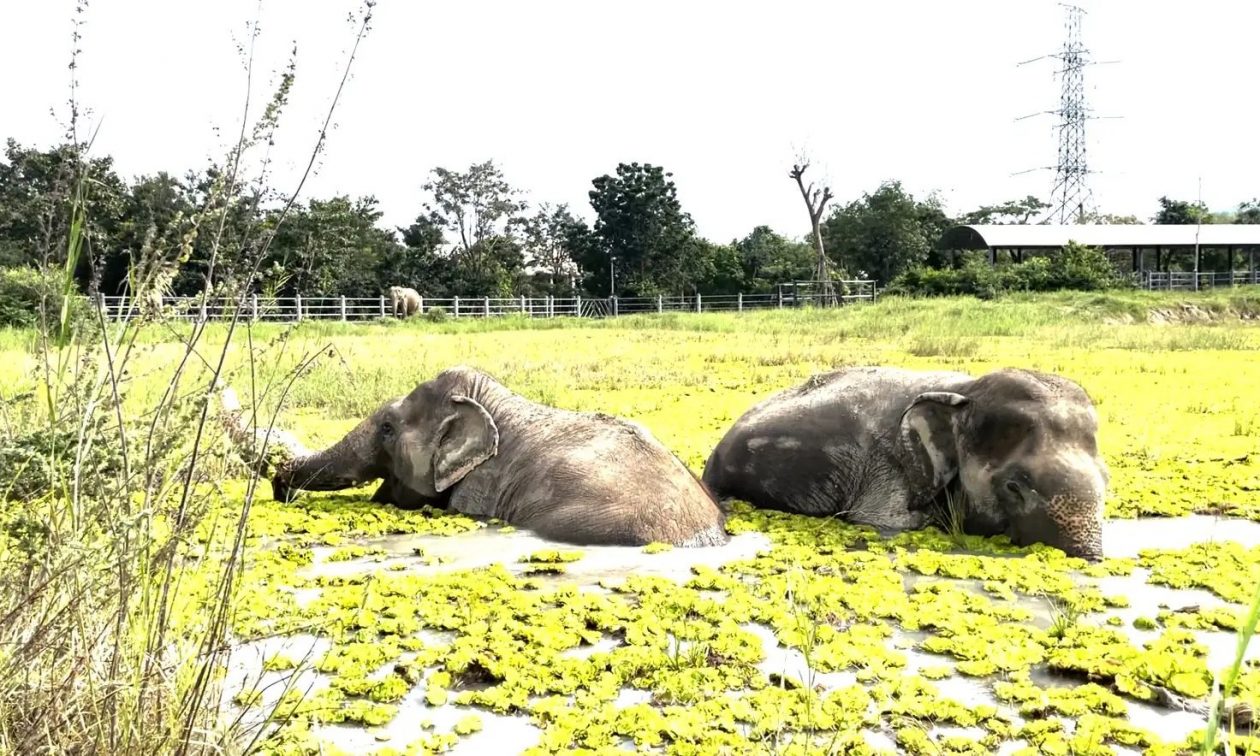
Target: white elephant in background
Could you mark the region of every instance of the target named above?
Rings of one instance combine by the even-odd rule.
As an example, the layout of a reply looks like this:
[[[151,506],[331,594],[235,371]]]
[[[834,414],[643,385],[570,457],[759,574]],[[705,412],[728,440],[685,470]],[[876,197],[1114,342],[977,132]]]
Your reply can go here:
[[[391,302],[391,314],[395,317],[405,318],[416,313],[421,305],[421,297],[416,290],[408,287],[392,286],[388,291]]]

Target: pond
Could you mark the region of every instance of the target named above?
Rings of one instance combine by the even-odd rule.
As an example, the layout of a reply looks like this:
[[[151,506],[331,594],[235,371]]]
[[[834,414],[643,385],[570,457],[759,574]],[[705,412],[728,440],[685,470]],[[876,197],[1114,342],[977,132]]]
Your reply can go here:
[[[545,551],[580,552],[580,558],[564,563],[562,575],[528,574],[540,589],[569,583],[588,593],[611,594],[629,578],[660,577],[684,584],[702,571],[763,557],[775,547],[771,534],[750,529],[736,534],[727,546],[646,553],[641,548],[565,546],[519,531],[488,527],[452,535],[391,535],[354,541],[372,551],[368,556],[330,561],[340,547],[313,546],[309,563],[297,570],[300,585],[290,592],[300,610],[314,605],[325,589],[315,584],[377,577],[397,580],[409,575],[432,576],[500,565],[525,578],[530,555]],[[1243,608],[1206,589],[1151,584],[1152,569],[1138,559],[1152,550],[1184,550],[1191,544],[1234,543],[1246,548],[1260,545],[1260,523],[1209,516],[1107,521],[1103,540],[1108,561],[1133,559],[1127,574],[1084,575],[1077,569],[1064,570],[1082,589],[1092,586],[1109,598],[1107,606],[1080,613],[1072,622],[1121,632],[1136,649],[1159,638],[1168,628],[1142,619],[1224,606],[1234,612]],[[316,724],[311,733],[316,739],[354,754],[392,747],[400,752],[427,732],[455,732],[461,736],[449,745],[453,753],[518,753],[538,743],[542,732],[525,713],[497,714],[485,707],[457,705],[453,699],[434,705],[422,680],[396,701],[396,712],[381,725]],[[225,693],[229,699],[242,689],[259,687],[264,702],[277,700],[287,685],[310,696],[328,687],[330,676],[307,668],[334,647],[330,638],[307,634],[243,643],[234,653]],[[823,695],[852,686],[870,686],[882,678],[861,675],[862,663],[825,670],[810,667],[802,650],[779,643],[784,631],[753,620],[739,625],[761,641],[764,656],[754,665],[767,679],[804,681]],[[993,588],[1003,577],[957,578],[900,562],[895,572],[863,566],[872,576],[898,575],[907,595],[944,582],[980,597],[1006,594],[1009,600],[992,602],[1026,610],[1023,623],[1045,631],[1063,622],[1063,609],[1052,596]],[[932,675],[938,695],[970,708],[991,706],[1017,725],[1025,721],[1016,703],[995,697],[994,681],[1008,677],[952,673]],[[961,657],[928,652],[917,646],[935,633],[956,638],[967,631],[944,631],[924,620],[920,629],[905,629],[893,622],[882,643],[905,660],[894,674],[913,677]],[[1179,743],[1204,726],[1204,716],[1125,698],[1127,721],[1169,743]],[[1193,629],[1194,638],[1206,648],[1206,667],[1214,672],[1231,664],[1236,647],[1235,633],[1219,629]],[[1031,682],[1044,689],[1081,686],[1083,678],[1038,663],[1027,666]],[[902,751],[888,723],[868,718],[861,735],[872,748],[893,752]],[[955,736],[978,740],[986,733],[981,726],[960,726],[947,721],[926,725],[926,736],[935,743]],[[605,634],[597,641],[564,650],[562,657],[585,658],[610,652],[625,641]],[[613,703],[618,709],[653,703],[654,693],[639,687],[623,687]],[[264,670],[264,660],[278,654],[308,662],[297,670]],[[414,634],[428,644],[449,643],[455,633],[423,627]],[[994,750],[1010,754],[1030,745],[1026,740],[1011,737]],[[1024,561],[1033,556],[990,554],[981,556],[991,566],[1002,560]],[[1112,743],[1112,753],[1140,753],[1143,749]],[[719,601],[728,595],[719,586],[705,594]],[[1071,716],[1059,716],[1069,734],[1077,724]],[[478,727],[461,727],[471,713],[478,715]],[[856,571],[848,584],[860,591],[863,580]],[[853,625],[870,618],[854,607]],[[891,564],[904,551],[884,549]],[[392,661],[373,673],[378,678],[394,666]],[[622,736],[618,741],[632,751],[635,745]],[[1247,657],[1258,658],[1253,646]],[[998,624],[1019,622],[1009,617]]]

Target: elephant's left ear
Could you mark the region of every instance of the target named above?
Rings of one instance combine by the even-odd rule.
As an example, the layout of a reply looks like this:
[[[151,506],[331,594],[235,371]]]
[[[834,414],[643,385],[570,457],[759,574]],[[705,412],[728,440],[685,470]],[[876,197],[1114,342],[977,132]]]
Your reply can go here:
[[[497,426],[491,416],[482,405],[467,396],[453,395],[450,401],[450,413],[442,420],[437,433],[433,464],[435,490],[440,493],[461,480],[476,467],[497,453],[499,436]]]
[[[970,402],[967,397],[959,393],[934,391],[919,394],[906,407],[899,422],[898,435],[903,449],[911,455],[911,463],[930,479],[933,490],[937,490],[957,473],[959,461],[953,419],[956,410]]]

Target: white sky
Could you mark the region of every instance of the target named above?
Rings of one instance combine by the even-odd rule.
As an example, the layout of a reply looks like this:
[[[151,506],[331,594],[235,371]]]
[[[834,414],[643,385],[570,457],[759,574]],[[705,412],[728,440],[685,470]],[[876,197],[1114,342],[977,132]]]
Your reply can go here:
[[[493,158],[532,202],[567,202],[589,220],[589,182],[624,161],[653,162],[673,172],[682,204],[707,238],[723,243],[765,223],[796,237],[808,230],[804,207],[786,171],[802,146],[814,154],[813,178],[825,175],[842,203],[895,178],[918,196],[937,190],[951,212],[1033,193],[1047,199],[1054,174],[1047,171],[1012,177],[1013,172],[1055,163],[1057,147],[1053,115],[1016,122],[1016,117],[1058,107],[1057,60],[1015,65],[1062,47],[1064,10],[1053,0],[716,1],[460,0],[443,3],[381,0],[336,117],[337,127],[306,196],[375,194],[390,225],[406,225],[419,211],[427,171]],[[1260,104],[1255,92],[1260,4],[1249,0],[1094,0],[1085,3],[1084,38],[1095,59],[1120,61],[1087,69],[1087,97],[1098,115],[1123,115],[1087,126],[1092,187],[1101,211],[1150,218],[1160,194],[1194,200],[1201,176],[1203,199],[1214,209],[1228,209],[1259,194],[1260,154],[1254,147]],[[86,12],[80,98],[101,124],[96,150],[113,155],[122,176],[201,168],[238,130],[245,78],[235,45],[256,13],[256,0],[94,0]],[[334,90],[354,31],[346,16],[359,6],[350,0],[264,0],[255,103],[262,105],[293,41],[298,45],[297,81],[275,152],[282,189],[293,187]],[[73,0],[1,0],[0,135],[41,147],[54,143],[62,129],[48,111],[66,102]]]

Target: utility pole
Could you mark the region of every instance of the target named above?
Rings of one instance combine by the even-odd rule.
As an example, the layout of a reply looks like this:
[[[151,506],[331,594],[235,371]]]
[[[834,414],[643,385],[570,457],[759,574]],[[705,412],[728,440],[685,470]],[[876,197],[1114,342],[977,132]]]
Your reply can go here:
[[[610,255],[610,297],[615,296],[615,256]]]
[[[1198,177],[1198,185],[1196,215],[1195,247],[1194,252],[1194,289],[1198,291],[1200,280],[1200,250],[1199,241],[1203,215],[1202,194],[1202,184],[1201,177]],[[1231,261],[1231,272],[1232,270],[1232,259]]]

